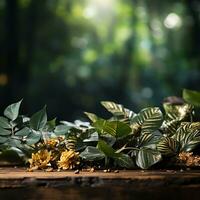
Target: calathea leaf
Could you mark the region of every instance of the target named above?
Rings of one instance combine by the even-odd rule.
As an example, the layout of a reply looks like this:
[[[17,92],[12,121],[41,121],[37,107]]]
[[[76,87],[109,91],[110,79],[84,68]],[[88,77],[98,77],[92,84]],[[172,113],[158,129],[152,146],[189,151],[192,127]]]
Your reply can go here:
[[[7,129],[11,128],[11,126],[8,119],[4,117],[0,116],[0,127],[3,128]]]
[[[138,113],[136,117],[133,118],[132,122],[133,124],[136,123],[140,125],[142,130],[142,134],[146,133],[150,133],[158,129],[161,125],[163,121],[163,117],[162,113],[158,107],[152,107],[154,108],[149,107],[151,108],[146,108],[142,110]]]
[[[137,166],[143,169],[147,169],[153,165],[159,162],[160,160],[161,162],[162,157],[160,152],[156,150],[147,148],[142,148],[137,152],[136,157],[136,162]]]
[[[180,150],[183,151],[190,151],[197,147],[196,146],[200,144],[200,133],[199,129],[192,128],[192,126],[194,127],[198,125],[196,124],[192,124],[194,123],[188,124],[189,123],[185,123],[180,126],[180,127],[177,131],[175,135],[173,135],[173,138],[179,142],[181,146]]]
[[[185,119],[190,115],[191,115],[191,114],[193,110],[193,106],[189,104],[185,103],[181,105],[173,105],[168,103],[164,103],[163,106],[165,110],[166,114],[166,116],[165,117],[167,121],[172,120],[174,120],[181,121]]]
[[[100,151],[100,150],[95,147],[91,146],[88,146],[82,153],[81,151],[80,157],[84,159],[89,161],[100,160],[104,158],[105,158],[105,154]]]
[[[4,129],[0,127],[0,135],[3,136],[7,136],[11,135],[11,131],[6,129]]]
[[[191,104],[195,106],[200,107],[200,92],[186,89],[184,89],[183,92],[183,96],[184,100]]]
[[[123,116],[125,118],[132,119],[136,114],[132,111],[126,108],[123,105],[119,104],[114,103],[116,102],[108,101],[102,101],[101,104],[111,113],[115,116]]]
[[[170,137],[163,137],[159,142],[157,145],[157,150],[163,155],[168,156],[172,156],[177,154],[179,150],[179,143],[174,139]]]
[[[98,119],[97,115],[93,114],[94,113],[85,112],[84,113],[92,122],[96,122]]]
[[[166,121],[164,121],[160,129],[163,133],[164,134],[168,136],[171,136],[175,134],[177,130],[178,126],[179,128],[180,122],[180,121],[175,119],[174,120]]]
[[[8,118],[13,121],[16,119],[17,119],[17,118],[19,114],[19,110],[22,100],[18,102],[10,105],[4,110],[4,115]]]
[[[157,134],[149,133],[151,134],[144,133],[146,134],[142,134],[138,139],[138,147],[149,147],[156,146],[156,145],[160,139],[161,138],[161,134]]]
[[[47,119],[46,106],[44,106],[43,109],[42,109],[34,114],[32,116],[30,119],[30,127],[35,130],[42,130],[45,126],[47,122]]]
[[[132,159],[129,155],[120,153],[120,154],[117,155],[114,159],[116,164],[121,167],[126,168],[132,168],[134,167],[134,163]]]
[[[118,121],[109,121],[101,119],[97,120],[94,124],[93,122],[93,126],[99,133],[100,134],[109,134],[118,138],[120,138],[125,137],[131,133],[131,128],[125,123]]]

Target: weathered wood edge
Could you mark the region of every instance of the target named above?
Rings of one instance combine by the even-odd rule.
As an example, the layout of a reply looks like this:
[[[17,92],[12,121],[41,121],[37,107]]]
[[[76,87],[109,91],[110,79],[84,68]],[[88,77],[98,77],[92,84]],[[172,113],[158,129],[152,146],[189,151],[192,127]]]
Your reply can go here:
[[[122,170],[117,173],[112,172],[106,173],[102,171],[90,172],[81,172],[75,175],[74,171],[70,171],[56,172],[58,171],[50,172],[37,171],[35,172],[27,172],[26,169],[20,168],[21,169],[7,168],[0,168],[0,188],[12,188],[35,187],[58,187],[75,186],[82,187],[87,186],[91,187],[108,186],[131,186],[139,188],[140,187],[162,187],[180,186],[189,187],[191,186],[200,187],[200,171],[175,171],[171,170],[165,171],[148,171],[134,170],[130,171],[126,170]]]

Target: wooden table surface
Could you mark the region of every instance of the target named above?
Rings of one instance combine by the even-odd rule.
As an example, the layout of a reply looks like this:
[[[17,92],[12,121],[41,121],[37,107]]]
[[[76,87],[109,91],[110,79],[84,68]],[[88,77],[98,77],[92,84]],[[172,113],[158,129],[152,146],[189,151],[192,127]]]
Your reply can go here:
[[[137,185],[137,187],[152,186],[150,187],[163,186],[195,186],[200,187],[200,170],[181,171],[169,170],[165,170],[161,171],[159,170],[155,171],[147,170],[120,170],[119,173],[113,172],[109,172],[97,171],[93,172],[81,171],[77,174],[74,173],[74,171],[55,171],[51,172],[39,171],[29,172],[24,168],[0,168],[0,188],[21,187],[43,186],[48,187],[73,186],[90,186],[95,187],[109,185]]]

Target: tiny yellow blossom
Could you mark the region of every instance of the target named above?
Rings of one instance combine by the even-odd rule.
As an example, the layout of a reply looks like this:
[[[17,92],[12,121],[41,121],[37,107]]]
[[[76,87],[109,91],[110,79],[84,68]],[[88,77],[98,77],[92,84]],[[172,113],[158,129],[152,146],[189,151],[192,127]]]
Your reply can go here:
[[[79,164],[79,158],[78,153],[72,150],[67,150],[63,152],[62,153],[60,157],[60,159],[57,164],[58,164],[58,168],[61,169],[67,170],[68,169],[72,169],[77,165]]]
[[[51,152],[50,152],[46,150],[40,150],[36,153],[32,153],[32,157],[30,160],[29,158],[30,168],[39,169],[43,169],[49,166],[50,164],[51,156]]]

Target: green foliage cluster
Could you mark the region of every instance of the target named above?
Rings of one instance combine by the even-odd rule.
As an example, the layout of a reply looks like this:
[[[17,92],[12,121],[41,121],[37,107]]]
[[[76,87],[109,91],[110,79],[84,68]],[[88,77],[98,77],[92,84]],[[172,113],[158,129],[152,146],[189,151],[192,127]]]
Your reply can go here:
[[[22,101],[9,105],[4,112],[4,116],[0,116],[0,148],[2,156],[6,151],[14,152],[25,161],[31,156],[31,153],[37,151],[39,147],[38,143],[43,143],[49,139],[63,137],[66,149],[72,149],[78,152],[81,159],[81,164],[83,167],[89,164],[93,166],[108,167],[114,167],[132,169],[138,167],[143,169],[147,169],[160,162],[167,160],[172,161],[180,152],[190,152],[197,148],[200,144],[200,122],[193,121],[194,113],[194,106],[200,106],[200,93],[195,91],[184,90],[183,95],[184,101],[181,103],[167,101],[163,103],[164,111],[157,107],[150,107],[142,109],[138,114],[126,108],[122,105],[109,101],[104,101],[100,103],[113,115],[110,119],[103,119],[92,113],[85,113],[91,121],[91,123],[77,120],[73,123],[62,121],[57,124],[55,119],[48,121],[46,110],[46,106],[36,113],[29,117],[19,114],[20,105]]]

